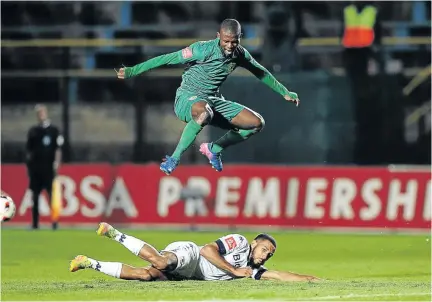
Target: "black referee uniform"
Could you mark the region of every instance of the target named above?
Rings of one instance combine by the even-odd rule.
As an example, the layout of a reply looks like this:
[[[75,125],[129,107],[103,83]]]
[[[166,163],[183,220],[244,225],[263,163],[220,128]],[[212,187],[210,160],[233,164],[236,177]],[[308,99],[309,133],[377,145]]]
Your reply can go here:
[[[52,201],[52,186],[56,173],[58,162],[56,162],[56,153],[61,152],[61,148],[64,140],[58,128],[51,124],[49,120],[45,120],[36,126],[34,126],[29,130],[26,144],[27,156],[27,161],[28,175],[30,180],[29,187],[32,192],[33,203],[32,214],[32,228],[36,230],[39,226],[39,196],[44,189],[47,191],[50,201]],[[53,222],[52,228],[57,229],[57,222]]]

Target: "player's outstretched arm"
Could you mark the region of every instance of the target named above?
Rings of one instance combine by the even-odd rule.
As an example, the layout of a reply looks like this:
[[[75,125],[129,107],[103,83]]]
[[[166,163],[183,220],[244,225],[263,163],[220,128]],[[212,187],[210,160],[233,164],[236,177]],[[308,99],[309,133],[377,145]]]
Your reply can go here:
[[[298,97],[297,93],[289,91],[286,87],[279,82],[267,69],[256,61],[247,50],[243,48],[244,50],[244,55],[241,59],[239,63],[240,66],[248,70],[265,84],[281,95],[287,100],[294,103],[297,107],[299,105],[300,101]]]
[[[148,60],[144,62],[131,67],[122,67],[119,71],[115,70],[119,79],[126,79],[137,76],[145,72],[158,67],[168,65],[185,64],[193,62],[198,60],[202,60],[204,56],[204,52],[201,48],[200,42],[196,42],[188,47],[178,51],[158,56],[154,58]]]
[[[272,271],[265,271],[261,276],[261,280],[269,280],[284,281],[288,282],[305,281],[310,281],[308,282],[316,281],[320,281],[320,279],[316,277],[307,275],[303,275],[290,272]]]
[[[231,275],[239,278],[246,277],[250,277],[252,274],[252,269],[248,267],[244,268],[237,268],[233,266],[229,263],[221,256],[218,245],[214,241],[204,246],[201,250],[200,255],[207,259],[207,260],[218,268],[226,272]]]

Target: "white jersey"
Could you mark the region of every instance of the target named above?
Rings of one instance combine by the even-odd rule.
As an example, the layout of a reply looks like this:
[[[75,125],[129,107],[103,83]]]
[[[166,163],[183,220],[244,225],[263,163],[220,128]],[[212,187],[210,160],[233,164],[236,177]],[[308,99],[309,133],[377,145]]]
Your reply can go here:
[[[244,236],[237,234],[231,234],[220,238],[216,241],[220,253],[228,263],[235,267],[243,268],[248,266],[251,250],[251,248],[247,240]],[[200,256],[196,270],[195,277],[201,280],[232,280],[234,277],[221,270],[211,263],[204,257]],[[260,278],[265,269],[263,266],[258,269],[254,269],[253,272],[252,278]]]
[[[177,267],[166,275],[178,280],[183,279],[214,280],[230,280],[235,278],[224,271],[219,269],[200,254],[200,250],[204,247],[198,247],[195,243],[191,242],[180,241],[169,244],[162,252],[167,251],[174,253],[178,260]],[[220,238],[216,242],[220,253],[228,263],[235,267],[247,267],[251,252],[251,248],[247,240],[244,236],[237,234],[231,234]],[[253,269],[253,273],[252,278],[259,280],[262,274],[267,270],[262,266],[257,269]]]

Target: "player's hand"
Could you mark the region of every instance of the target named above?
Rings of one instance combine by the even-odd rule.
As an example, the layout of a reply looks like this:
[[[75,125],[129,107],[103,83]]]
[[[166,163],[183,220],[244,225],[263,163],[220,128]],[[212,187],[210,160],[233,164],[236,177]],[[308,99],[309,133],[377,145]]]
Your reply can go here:
[[[237,277],[251,277],[253,272],[252,269],[253,268],[247,267],[243,268],[235,268],[233,275]]]
[[[288,101],[293,102],[296,106],[297,107],[298,107],[300,103],[300,99],[298,97],[297,93],[293,92],[288,92],[288,94],[283,97]]]
[[[117,75],[117,78],[121,79],[125,79],[125,68],[123,67],[118,70],[118,71],[114,68],[115,71]]]

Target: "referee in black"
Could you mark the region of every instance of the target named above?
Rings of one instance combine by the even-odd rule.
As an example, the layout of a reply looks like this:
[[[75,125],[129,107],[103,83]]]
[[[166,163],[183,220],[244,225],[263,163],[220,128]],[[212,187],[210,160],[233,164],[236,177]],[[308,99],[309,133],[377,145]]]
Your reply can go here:
[[[33,203],[32,214],[32,229],[39,229],[39,196],[44,189],[47,191],[50,200],[52,203],[52,185],[61,161],[61,147],[64,143],[64,139],[59,130],[56,126],[52,125],[48,117],[48,112],[46,106],[42,105],[36,105],[35,109],[37,117],[38,124],[30,128],[27,135],[26,150],[28,175],[30,180],[29,187],[32,192]],[[57,229],[57,222],[53,221],[52,226],[53,230]]]

